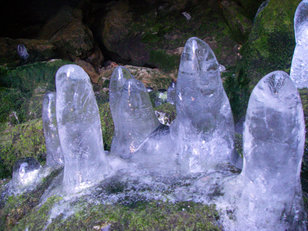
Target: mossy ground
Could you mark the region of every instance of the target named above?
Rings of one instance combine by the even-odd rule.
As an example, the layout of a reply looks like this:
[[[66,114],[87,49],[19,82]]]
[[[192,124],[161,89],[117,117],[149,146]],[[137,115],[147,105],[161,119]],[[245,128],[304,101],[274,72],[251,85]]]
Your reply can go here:
[[[23,219],[23,217],[28,215],[33,213],[32,212],[39,203],[39,201],[46,189],[50,184],[53,179],[60,173],[61,169],[54,171],[48,176],[42,180],[42,181],[35,190],[16,196],[12,195],[7,198],[2,196],[0,202],[0,230],[15,230],[15,226]],[[43,213],[43,210],[46,211],[46,206],[50,205],[54,202],[59,198],[53,197],[48,200],[40,210],[39,217],[46,216],[48,213]],[[3,190],[5,190],[5,186],[3,184],[0,189],[0,193],[3,194]]]
[[[52,207],[63,202],[63,198],[59,196],[52,196],[43,203],[39,205],[40,199],[44,192],[55,178],[63,171],[60,169],[53,172],[47,177],[42,182],[36,190],[17,196],[11,196],[7,198],[0,198],[0,230],[23,230],[27,229],[32,231],[45,229],[48,230],[101,230],[107,227],[111,230],[212,230],[220,230],[217,222],[219,218],[218,214],[214,205],[204,205],[199,203],[189,202],[180,202],[174,203],[159,201],[132,200],[128,199],[119,204],[101,204],[88,201],[86,197],[82,197],[70,203],[70,211],[73,214],[68,217],[60,213],[55,219],[49,220]],[[120,189],[113,189],[108,192],[116,195]],[[107,187],[114,186],[113,182],[110,184],[102,185],[102,187]],[[0,193],[5,189],[5,185],[1,184]]]
[[[46,203],[40,208],[35,208],[12,229],[17,230],[23,230],[27,227],[31,230],[41,230],[45,227],[48,230],[100,230],[109,227],[109,230],[205,230],[220,230],[216,224],[218,216],[214,206],[208,206],[196,203],[188,202],[170,203],[157,201],[149,202],[141,202],[136,204],[132,207],[124,205],[104,205],[102,204],[96,205],[81,201],[76,203],[76,207],[84,207],[71,216],[64,220],[61,215],[54,219],[47,227],[45,226],[48,218],[48,212],[54,203],[61,199],[56,197],[48,198]]]

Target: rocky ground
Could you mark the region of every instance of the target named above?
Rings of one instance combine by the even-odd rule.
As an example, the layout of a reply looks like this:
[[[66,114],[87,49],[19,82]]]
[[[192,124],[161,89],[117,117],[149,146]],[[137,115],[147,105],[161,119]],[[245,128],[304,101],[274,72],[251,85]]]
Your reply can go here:
[[[108,103],[108,89],[110,76],[114,68],[119,65],[125,65],[135,77],[154,90],[167,89],[171,82],[176,80],[180,56],[186,40],[193,36],[201,38],[209,44],[215,53],[220,64],[225,67],[222,77],[225,89],[230,101],[235,121],[240,123],[243,119],[250,93],[258,81],[266,74],[275,70],[283,70],[289,73],[295,43],[294,39],[293,20],[295,9],[301,0],[272,0],[267,3],[260,0],[234,0],[206,1],[169,0],[163,1],[147,0],[142,3],[133,0],[105,1],[86,0],[85,1],[47,1],[44,6],[40,1],[33,1],[27,5],[20,3],[13,8],[10,3],[2,8],[2,15],[10,15],[15,12],[15,16],[6,21],[5,29],[0,34],[0,177],[4,179],[10,178],[14,162],[20,158],[33,156],[43,165],[47,156],[42,129],[41,112],[42,97],[48,91],[55,91],[54,77],[57,69],[66,63],[76,63],[85,69],[92,81],[100,111],[105,150],[110,148],[113,131],[113,124]],[[70,219],[73,224],[98,230],[109,225],[113,229],[132,230],[138,229],[138,219],[150,210],[159,217],[164,217],[167,210],[171,216],[166,218],[166,224],[180,224],[178,219],[179,213],[188,219],[184,222],[207,223],[196,217],[196,213],[213,214],[208,216],[210,221],[214,219],[213,211],[208,213],[208,209],[198,204],[190,205],[192,209],[182,214],[181,208],[187,204],[172,206],[168,204],[157,205],[153,202],[148,208],[138,205],[133,208],[134,215],[121,205],[115,208],[105,207],[106,212],[117,208],[122,213],[122,218],[108,218],[111,223],[92,220],[97,216],[108,216],[100,214],[94,205],[88,215],[92,219],[83,217],[82,213]],[[18,199],[12,197],[6,205],[1,206],[2,227],[21,229],[23,223],[42,211],[34,209],[37,204],[26,196]],[[306,148],[302,168],[302,185],[306,196],[308,191],[308,148]],[[167,104],[155,108],[174,118],[175,114],[174,106]],[[306,90],[300,90],[307,124],[308,107]],[[18,44],[23,44],[30,56],[24,60],[17,51]],[[120,227],[120,219],[136,222],[135,226]],[[241,133],[236,135],[238,151],[241,149]],[[163,226],[154,230],[163,230],[171,226]],[[200,226],[195,230],[207,230]],[[60,228],[65,229],[65,223]]]

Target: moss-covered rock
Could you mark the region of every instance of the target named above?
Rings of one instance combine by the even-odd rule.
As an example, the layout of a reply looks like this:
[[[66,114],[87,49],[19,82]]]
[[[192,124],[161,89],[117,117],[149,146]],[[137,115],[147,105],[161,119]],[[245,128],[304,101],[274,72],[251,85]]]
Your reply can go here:
[[[37,119],[13,126],[8,126],[8,124],[2,124],[0,135],[0,170],[2,167],[2,172],[0,172],[0,178],[7,177],[11,175],[13,166],[15,162],[19,159],[26,157],[33,157],[40,161],[41,165],[45,163],[46,156],[46,152],[45,141],[43,132],[42,121],[41,119]]]
[[[214,206],[208,206],[196,203],[188,202],[180,202],[175,204],[157,201],[149,202],[142,202],[138,203],[133,206],[121,205],[114,205],[90,204],[81,200],[74,203],[76,207],[82,207],[67,219],[63,219],[63,215],[58,217],[50,222],[47,227],[48,216],[46,216],[54,203],[62,198],[52,197],[43,205],[39,208],[35,208],[13,227],[17,230],[23,230],[28,227],[32,231],[45,229],[48,230],[102,230],[105,228],[108,230],[212,230],[220,230],[214,222],[219,218]]]
[[[60,9],[57,14],[48,21],[42,28],[40,34],[40,38],[49,40],[56,46],[58,54],[63,58],[69,58],[73,61],[76,57],[83,58],[88,57],[91,53],[94,48],[94,44],[93,35],[89,28],[83,24],[82,19],[82,12],[77,9],[73,9],[67,6]]]
[[[257,11],[259,7],[265,0],[235,0],[235,2],[238,2],[244,9],[246,13],[246,15],[252,19],[254,18]]]
[[[175,80],[176,79],[177,71],[171,72],[172,73],[167,73],[156,68],[141,67],[139,66],[125,65],[124,67],[128,69],[129,71],[136,79],[141,81],[146,87],[150,87],[154,89],[154,90],[163,89],[167,89],[171,82]],[[115,65],[105,70],[103,69],[100,73],[100,78],[97,85],[95,87],[96,90],[109,87],[109,81],[111,77],[113,71],[116,67],[118,65]]]
[[[52,60],[47,62],[39,62],[16,67],[17,68],[10,68],[3,66],[1,67],[0,76],[0,84],[5,87],[0,89],[0,100],[1,104],[0,111],[0,122],[5,122],[10,121],[10,116],[14,111],[20,123],[32,119],[41,117],[41,107],[43,96],[47,91],[55,91],[55,74],[59,67],[69,63],[68,61],[60,60]]]
[[[132,65],[158,67],[162,70],[169,72],[178,69],[180,53],[172,53],[172,51],[178,48],[183,47],[187,39],[194,36],[203,39],[209,43],[212,47],[219,60],[224,65],[228,64],[237,58],[235,47],[237,43],[231,39],[231,32],[223,16],[218,3],[213,1],[189,2],[183,1],[178,5],[177,1],[170,1],[166,4],[171,7],[167,7],[162,3],[143,4],[140,11],[141,6],[133,1],[121,1],[109,4],[110,9],[105,18],[100,18],[103,24],[101,35],[101,39],[109,54],[115,61],[128,63]],[[175,5],[180,6],[181,9],[191,15],[191,19],[187,20]]]
[[[48,213],[52,207],[52,205],[61,199],[56,196],[50,197],[40,208],[35,207],[40,203],[40,199],[47,188],[55,177],[58,176],[62,169],[59,169],[52,172],[45,178],[42,181],[35,190],[25,193],[21,195],[5,197],[1,198],[0,202],[0,230],[9,230],[16,229],[17,224],[21,221],[23,221],[25,216],[31,216],[35,215],[35,219],[39,220],[38,219],[46,221],[48,217]],[[3,190],[5,190],[5,184],[0,189],[0,193],[3,193]],[[39,223],[36,224],[38,227]]]
[[[28,39],[18,39],[4,38],[0,38],[0,51],[1,49],[0,58],[0,64],[5,64],[9,66],[16,66],[23,62],[19,56],[17,52],[17,46],[20,44],[26,45],[25,46],[29,55],[29,57],[26,62],[30,63],[31,62],[35,62],[47,60],[51,59],[56,57],[56,47],[50,42],[46,40]]]
[[[270,72],[277,70],[281,70],[289,72],[295,44],[294,38],[293,23],[294,14],[297,6],[301,0],[289,0],[283,1],[275,0],[271,0],[268,4],[257,16],[248,40],[241,50],[242,58],[237,67],[237,77],[236,81],[239,87],[242,104],[240,115],[244,115],[247,105],[250,92],[261,78]]]
[[[252,25],[252,20],[247,17],[246,16],[243,8],[238,5],[237,3],[230,1],[221,1],[222,11],[223,9],[223,14],[226,19],[226,21],[233,35],[233,36],[237,41],[242,42],[246,41],[250,32]]]

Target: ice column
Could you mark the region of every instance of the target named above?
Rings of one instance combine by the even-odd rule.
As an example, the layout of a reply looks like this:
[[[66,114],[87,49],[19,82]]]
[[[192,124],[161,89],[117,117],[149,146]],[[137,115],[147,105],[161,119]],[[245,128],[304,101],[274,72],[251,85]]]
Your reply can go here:
[[[121,93],[126,80],[133,78],[133,77],[130,73],[126,68],[122,66],[117,66],[119,67],[115,68],[110,79],[109,90],[109,103],[112,116],[114,124],[114,133],[111,148],[111,152],[116,152],[118,155],[117,150],[117,146],[122,144],[117,143],[120,141],[116,138],[119,137],[121,132],[121,126],[123,126],[123,121],[122,120],[123,118],[119,112],[119,102],[121,97]]]
[[[43,102],[42,113],[43,126],[44,132],[47,155],[46,164],[49,166],[54,167],[58,167],[64,164],[63,155],[61,149],[58,133],[57,123],[56,116],[56,93],[54,92],[50,92],[45,94]]]
[[[290,74],[291,79],[294,81],[297,88],[308,88],[308,60],[307,56],[308,50],[308,0],[303,0],[298,6],[295,13],[294,21],[294,25],[296,45],[293,56]]]
[[[176,87],[177,96],[176,97],[176,106],[177,116],[176,120],[171,127],[171,133],[178,145],[179,162],[184,172],[199,172],[223,162],[230,162],[233,151],[234,124],[229,101],[223,88],[220,76],[219,65],[213,52],[207,43],[197,38],[190,38],[186,43],[181,58],[178,77]]]
[[[64,172],[64,185],[68,191],[76,191],[100,181],[108,171],[108,165],[103,147],[103,141],[99,113],[97,104],[89,77],[83,69],[79,66],[70,64],[62,66],[56,73],[56,112],[60,142],[65,161]]]
[[[141,82],[133,78],[126,78],[124,85],[123,84],[121,74],[123,74],[123,67],[122,71],[116,70],[113,76],[110,84],[114,86],[123,86],[118,88],[118,93],[113,92],[116,87],[111,87],[110,103],[110,107],[113,112],[112,114],[114,123],[116,128],[116,131],[114,135],[111,148],[111,152],[124,158],[129,158],[139,147],[146,139],[160,124],[155,115],[147,90]],[[117,83],[113,84],[114,79],[117,79]]]
[[[281,71],[275,71],[262,78],[254,89],[250,97],[246,117],[244,128],[244,163],[241,175],[244,185],[242,195],[238,205],[237,221],[238,225],[237,230],[305,230],[302,222],[304,221],[301,206],[301,196],[300,173],[301,163],[304,149],[305,137],[303,112],[300,97],[294,84],[286,73]]]

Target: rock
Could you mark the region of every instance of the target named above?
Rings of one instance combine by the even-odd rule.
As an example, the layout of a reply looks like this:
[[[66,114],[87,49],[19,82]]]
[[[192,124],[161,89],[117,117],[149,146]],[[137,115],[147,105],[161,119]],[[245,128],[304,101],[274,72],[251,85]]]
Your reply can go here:
[[[236,0],[234,1],[241,5],[244,9],[246,13],[246,15],[250,17],[252,19],[255,15],[259,7],[262,3],[265,0]]]
[[[0,107],[0,114],[1,122],[5,122],[9,120],[9,115],[14,111],[20,123],[24,122],[30,119],[40,118],[41,116],[43,95],[48,91],[55,91],[55,74],[58,68],[63,65],[69,63],[69,62],[61,60],[51,60],[47,62],[38,62],[13,68],[2,67],[0,74],[0,82],[2,86],[6,88],[0,92],[0,99],[2,107]],[[12,109],[8,106],[13,105]]]
[[[128,1],[121,1],[112,6],[110,10],[105,17],[103,29],[101,32],[101,36],[103,43],[106,48],[111,54],[112,57],[118,56],[122,62],[129,62],[135,65],[142,65],[146,63],[149,58],[149,54],[144,44],[141,40],[140,36],[130,36],[129,25],[132,23],[133,17]]]
[[[277,0],[271,0],[265,8],[258,14],[256,18],[247,42],[243,46],[241,50],[242,59],[237,66],[236,82],[239,84],[239,89],[241,89],[241,94],[242,102],[238,105],[241,108],[239,118],[243,115],[246,109],[249,95],[253,88],[262,77],[275,70],[282,70],[288,73],[290,69],[295,43],[294,38],[293,23],[294,13],[298,4],[300,1],[287,0],[282,2]]]
[[[98,73],[94,68],[91,63],[85,61],[80,59],[76,59],[74,62],[78,65],[82,67],[89,76],[91,80],[93,83],[97,83],[99,78],[99,74]]]
[[[18,39],[4,38],[0,38],[0,51],[1,49],[0,58],[0,64],[7,64],[10,66],[15,66],[23,62],[19,56],[17,51],[17,47],[20,43],[25,46],[29,55],[27,61],[28,63],[32,62],[49,60],[57,56],[55,51],[56,47],[50,42],[46,40],[28,39]]]
[[[227,23],[230,28],[235,39],[240,42],[246,41],[250,32],[252,25],[252,21],[246,17],[244,13],[244,9],[240,7],[237,3],[225,0],[220,2],[221,3],[223,14],[226,19]]]
[[[27,157],[33,157],[38,160],[42,165],[46,157],[46,153],[45,140],[44,138],[42,120],[40,119],[36,119],[23,123],[19,124],[15,126],[1,126],[0,137],[1,135],[0,146],[1,159],[0,164],[1,168],[6,170],[1,177],[7,177],[11,175],[13,166],[15,162],[19,159]]]
[[[196,1],[174,1],[170,0],[163,3],[151,1],[147,4],[140,6],[133,1],[122,1],[109,4],[107,14],[105,18],[100,14],[96,14],[96,20],[92,19],[92,27],[96,27],[102,44],[106,49],[106,54],[113,60],[120,63],[125,63],[137,66],[142,66],[155,67],[167,72],[173,72],[178,69],[181,52],[186,41],[191,35],[200,37],[210,44],[217,55],[219,61],[224,65],[235,64],[238,57],[237,42],[231,39],[231,33],[219,8],[218,1],[211,1],[201,4]],[[182,15],[182,11],[191,14],[191,18],[189,21]],[[99,25],[93,23],[98,21],[102,23]]]
[[[167,89],[171,82],[176,79],[176,77],[177,73],[175,72],[167,74],[156,68],[138,67],[140,66],[125,65],[124,67],[128,69],[131,74],[138,80],[142,81],[145,86],[147,87],[151,87],[156,90],[161,89]],[[98,83],[101,87],[106,86],[105,82],[109,82],[109,80],[113,71],[117,65],[116,63],[112,63],[111,65],[105,68],[101,69],[99,77]]]
[[[93,49],[94,45],[93,37],[92,33],[89,28],[82,23],[82,16],[81,12],[77,10],[73,10],[68,7],[63,7],[59,12],[44,25],[39,36],[44,39],[49,39],[57,47],[58,51],[62,57],[66,57],[73,60],[77,57],[81,58],[85,58],[90,55]]]
[[[95,69],[98,70],[101,66],[104,60],[104,57],[99,47],[95,45],[93,53],[88,56],[86,60],[87,61],[92,64]]]

